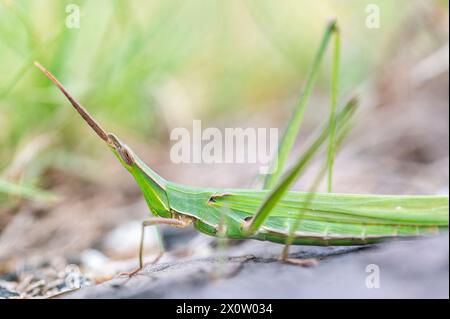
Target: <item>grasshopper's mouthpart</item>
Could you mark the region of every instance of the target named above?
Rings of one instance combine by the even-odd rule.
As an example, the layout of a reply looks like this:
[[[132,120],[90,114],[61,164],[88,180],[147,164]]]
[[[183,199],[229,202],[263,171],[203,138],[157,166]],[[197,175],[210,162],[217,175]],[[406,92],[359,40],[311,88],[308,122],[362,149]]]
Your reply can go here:
[[[42,65],[35,61],[34,63],[36,67],[37,67],[57,86],[66,97],[81,116],[86,122],[97,134],[100,138],[109,144],[110,143],[107,132],[103,129],[81,104],[72,97],[65,88],[52,73],[43,67]]]

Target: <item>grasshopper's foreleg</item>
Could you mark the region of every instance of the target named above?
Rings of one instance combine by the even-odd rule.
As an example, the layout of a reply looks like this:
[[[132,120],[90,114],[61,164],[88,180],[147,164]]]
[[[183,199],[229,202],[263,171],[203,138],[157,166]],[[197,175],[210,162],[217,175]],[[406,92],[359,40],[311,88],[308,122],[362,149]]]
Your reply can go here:
[[[184,221],[178,219],[157,217],[152,217],[142,222],[140,241],[139,250],[139,267],[134,270],[130,272],[123,272],[119,274],[119,276],[126,275],[131,277],[137,273],[144,268],[143,258],[144,246],[145,228],[149,226],[162,225],[168,225],[183,228],[189,225]],[[164,248],[161,242],[160,247],[160,251],[156,258],[148,264],[153,264],[158,262],[164,254]]]

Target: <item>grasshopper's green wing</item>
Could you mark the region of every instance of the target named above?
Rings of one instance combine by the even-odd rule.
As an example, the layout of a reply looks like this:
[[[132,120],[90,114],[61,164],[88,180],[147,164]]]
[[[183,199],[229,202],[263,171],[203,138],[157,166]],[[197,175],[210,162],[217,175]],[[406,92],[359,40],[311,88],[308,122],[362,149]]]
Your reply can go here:
[[[250,238],[285,243],[290,227],[301,219],[293,239],[293,244],[316,245],[353,245],[373,243],[389,239],[411,237],[439,233],[439,231],[448,228],[448,218],[449,200],[447,196],[397,196],[318,193],[311,199],[310,193],[288,192],[278,203],[264,223]],[[255,214],[269,192],[265,190],[215,189],[192,188],[172,183],[167,183],[167,192],[171,208],[178,213],[194,217],[196,228],[210,235],[217,235],[221,217],[225,216],[226,236],[230,238],[241,239],[247,238],[243,227],[244,223]]]
[[[300,222],[294,236],[294,243],[319,245],[338,244],[364,244],[397,237],[407,237],[438,233],[441,228],[448,228],[449,216],[449,199],[445,196],[398,196],[333,194],[329,193],[315,194],[312,201],[309,193],[289,192],[278,203],[264,223],[254,235],[257,239],[267,239],[284,243],[291,225],[299,218]],[[228,195],[216,197],[211,205],[225,209],[228,213],[232,212],[233,217],[245,220],[254,215],[267,195],[267,191],[258,191],[254,192],[241,190],[235,191],[230,190]]]

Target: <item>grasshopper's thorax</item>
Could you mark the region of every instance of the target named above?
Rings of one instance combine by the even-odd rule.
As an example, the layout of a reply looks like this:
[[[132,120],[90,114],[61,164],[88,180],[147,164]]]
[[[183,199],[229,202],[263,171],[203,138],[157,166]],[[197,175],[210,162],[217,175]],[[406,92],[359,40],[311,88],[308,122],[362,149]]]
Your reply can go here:
[[[110,133],[108,136],[108,144],[111,148],[116,156],[124,167],[132,174],[140,188],[151,211],[154,215],[170,219],[171,215],[170,207],[166,191],[166,181],[160,176],[146,165],[128,146],[120,141],[115,135]]]

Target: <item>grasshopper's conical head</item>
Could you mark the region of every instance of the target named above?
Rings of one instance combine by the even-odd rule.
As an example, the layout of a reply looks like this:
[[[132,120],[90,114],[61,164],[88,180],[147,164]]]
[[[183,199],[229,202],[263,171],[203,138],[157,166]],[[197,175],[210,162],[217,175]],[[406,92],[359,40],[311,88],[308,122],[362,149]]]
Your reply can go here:
[[[68,91],[59,81],[54,75],[40,64],[37,62],[33,63],[57,86],[70,102],[72,105],[85,121],[94,131],[96,134],[110,146],[117,155],[119,155],[122,163],[130,166],[134,164],[134,159],[133,152],[113,134],[106,132],[96,120],[89,113]]]

